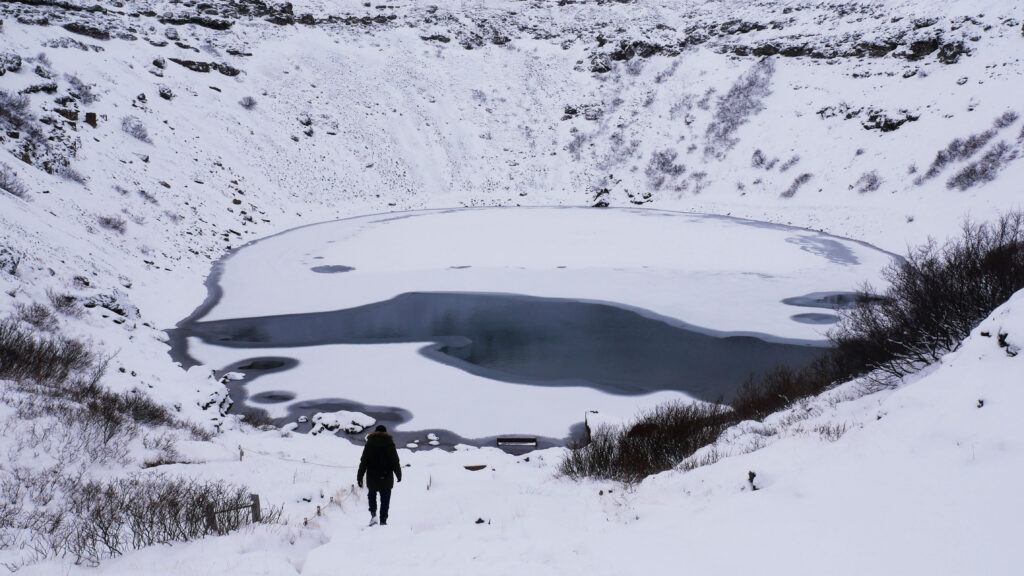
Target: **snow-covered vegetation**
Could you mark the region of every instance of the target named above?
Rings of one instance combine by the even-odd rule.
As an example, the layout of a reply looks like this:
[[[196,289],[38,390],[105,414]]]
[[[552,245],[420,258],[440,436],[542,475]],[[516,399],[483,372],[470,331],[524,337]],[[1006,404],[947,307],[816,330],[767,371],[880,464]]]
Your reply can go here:
[[[342,570],[402,570],[412,573],[634,573],[683,566],[695,572],[1016,574],[1016,523],[1024,508],[1013,484],[1022,471],[1021,388],[1024,304],[1018,289],[1024,144],[1023,7],[999,0],[803,2],[797,0],[644,2],[453,2],[378,5],[348,0],[257,1],[28,0],[0,3],[0,561],[25,573],[139,574],[332,574]],[[449,440],[427,435],[399,451],[408,471],[395,491],[390,527],[365,531],[364,493],[353,485],[360,447],[344,437],[374,423],[367,411],[327,410],[314,420],[324,433],[313,435],[270,424],[265,413],[232,407],[229,386],[248,386],[215,358],[186,370],[169,358],[167,332],[204,302],[211,266],[227,254],[259,254],[237,248],[302,225],[381,212],[484,206],[638,207],[729,216],[819,231],[907,256],[911,265],[879,278],[880,262],[858,261],[882,301],[849,311],[842,326],[854,330],[861,369],[812,385],[780,372],[755,398],[786,396],[783,402],[754,402],[741,420],[724,407],[662,404],[652,426],[635,426],[631,411],[659,405],[623,402],[618,413],[578,415],[634,441],[681,413],[714,421],[710,429],[640,475],[601,475],[563,467],[573,453],[561,446],[516,456],[491,448],[426,449]],[[720,312],[693,298],[671,299],[670,282],[626,286],[595,273],[590,286],[634,298],[626,303],[711,329],[770,318],[743,310]],[[688,239],[608,225],[579,262],[676,252],[714,263],[728,235]],[[309,284],[268,294],[265,310],[316,311],[340,308]],[[423,360],[424,374],[390,379],[391,394],[426,397],[455,375]],[[303,352],[341,359],[331,377],[392,363],[367,347],[363,352],[328,348]],[[916,308],[919,280],[939,277],[945,300]],[[503,286],[521,277],[469,272],[481,286]],[[392,252],[415,254],[419,238],[395,238]],[[262,522],[251,526],[249,493],[262,497]],[[288,278],[273,259],[254,260],[271,277]],[[472,413],[471,396],[443,400]],[[392,271],[416,279],[411,259]],[[301,388],[305,366],[285,373]],[[787,282],[803,273],[793,256]],[[497,401],[513,417],[525,408]],[[512,248],[494,260],[512,266]],[[557,217],[531,226],[558,229]],[[536,235],[523,224],[522,245]],[[729,283],[711,284],[728,298]]]

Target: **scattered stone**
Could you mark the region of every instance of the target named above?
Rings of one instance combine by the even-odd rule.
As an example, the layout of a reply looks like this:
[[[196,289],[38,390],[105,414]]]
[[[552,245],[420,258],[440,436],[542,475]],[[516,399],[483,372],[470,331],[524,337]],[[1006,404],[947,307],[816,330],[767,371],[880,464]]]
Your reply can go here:
[[[73,22],[62,25],[64,29],[70,32],[100,40],[109,40],[110,36],[109,32],[81,22]]]
[[[164,34],[165,38],[171,41],[176,41],[180,39],[179,33],[177,31],[174,27],[169,27],[165,29]]]
[[[9,53],[0,53],[0,76],[3,76],[7,71],[14,72],[18,72],[22,66],[22,58],[17,54],[7,52]]]
[[[176,58],[170,58],[171,61],[195,72],[208,73],[211,68],[210,63],[187,60],[184,60]]]

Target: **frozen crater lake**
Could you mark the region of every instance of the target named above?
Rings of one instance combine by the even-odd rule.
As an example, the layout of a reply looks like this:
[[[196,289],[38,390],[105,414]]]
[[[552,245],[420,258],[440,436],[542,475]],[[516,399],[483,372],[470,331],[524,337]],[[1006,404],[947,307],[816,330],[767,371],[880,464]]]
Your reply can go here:
[[[821,352],[834,313],[865,280],[880,285],[880,272],[895,256],[863,243],[807,230],[740,219],[640,209],[547,208],[492,208],[427,211],[364,216],[298,228],[245,246],[217,264],[208,280],[209,299],[172,332],[172,354],[181,361],[245,375],[230,386],[237,404],[263,409],[282,423],[320,412],[357,411],[396,428],[403,442],[435,432],[445,444],[488,441],[499,435],[530,435],[552,444],[569,437],[588,413],[602,421],[628,419],[640,409],[670,399],[726,400],[748,377],[781,364],[801,367]]]

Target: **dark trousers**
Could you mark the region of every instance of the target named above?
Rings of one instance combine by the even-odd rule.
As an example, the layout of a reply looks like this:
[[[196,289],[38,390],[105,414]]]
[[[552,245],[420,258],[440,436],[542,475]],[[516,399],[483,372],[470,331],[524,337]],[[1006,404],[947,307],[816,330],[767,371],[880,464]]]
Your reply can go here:
[[[379,490],[380,498],[380,521],[385,523],[388,517],[391,494],[391,489]],[[377,514],[377,499],[378,491],[370,489],[368,494],[369,504],[369,510],[372,516]]]

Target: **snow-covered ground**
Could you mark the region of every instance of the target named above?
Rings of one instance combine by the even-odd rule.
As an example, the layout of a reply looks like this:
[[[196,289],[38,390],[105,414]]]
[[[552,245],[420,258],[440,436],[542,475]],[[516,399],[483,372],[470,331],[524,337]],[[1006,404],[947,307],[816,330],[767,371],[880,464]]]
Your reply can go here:
[[[350,0],[297,1],[290,12],[258,2],[81,1],[0,3],[0,91],[25,94],[33,120],[19,128],[0,113],[0,160],[25,186],[23,198],[0,191],[0,314],[48,299],[47,290],[98,303],[78,317],[58,317],[60,333],[87,339],[111,362],[102,384],[115,391],[139,390],[219,434],[212,442],[179,441],[179,461],[141,471],[147,452],[135,438],[128,460],[84,470],[85,478],[105,478],[136,471],[233,480],[253,487],[267,505],[283,504],[285,525],[130,553],[93,570],[56,560],[25,569],[25,573],[318,574],[393,568],[413,573],[628,573],[669,567],[714,574],[868,573],[1015,574],[1021,559],[1014,538],[1023,503],[1010,483],[1021,473],[1020,362],[981,330],[1021,346],[1021,295],[993,315],[955,355],[896,390],[862,395],[854,382],[761,423],[739,425],[714,448],[724,459],[695,471],[664,473],[633,487],[554,478],[559,449],[516,458],[493,449],[402,452],[409,471],[395,493],[392,527],[366,531],[363,496],[352,488],[359,448],[342,438],[252,430],[220,411],[225,388],[209,374],[222,360],[185,371],[168,358],[166,330],[203,303],[211,264],[231,249],[299,226],[382,212],[481,206],[634,206],[737,217],[822,231],[898,253],[927,239],[953,236],[965,216],[980,220],[1022,205],[1024,5],[1002,0],[881,0],[856,4],[779,1],[592,3],[455,2],[380,7]],[[781,318],[783,307],[679,310],[666,292],[634,300],[615,274],[587,283],[581,268],[571,297],[624,302],[704,327],[804,336],[812,327]],[[252,303],[322,309],[315,291],[380,265],[313,245],[327,264],[354,266],[357,271],[313,277],[302,259],[281,259],[303,299],[253,297]],[[695,248],[680,251],[643,226],[644,256],[614,247],[584,254],[631,264],[674,256],[715,258],[721,245],[672,229]],[[0,468],[52,464],[53,454],[32,452],[21,439],[32,426],[3,405]],[[790,232],[765,228],[764,267],[796,275],[811,255],[781,241]],[[815,267],[841,289],[876,277],[879,260],[859,267]],[[390,237],[383,229],[376,241],[403,244],[394,256],[414,255],[445,236]],[[475,262],[464,273],[480,289],[507,291],[500,275]],[[467,375],[410,353],[414,369],[449,383]],[[351,302],[376,302],[398,293],[413,276],[399,270],[386,295],[365,292]],[[535,275],[544,295],[561,294],[547,271]],[[376,360],[368,347],[350,360],[368,371]],[[730,244],[751,230],[720,221]],[[32,128],[50,149],[24,152]],[[23,550],[0,549],[1,561],[20,559]],[[204,73],[173,61],[218,65]],[[237,253],[239,263],[272,238]],[[416,346],[390,345],[400,355]]]
[[[492,449],[465,448],[454,453],[399,451],[406,468],[394,491],[391,519],[387,527],[366,528],[365,491],[353,486],[359,448],[333,438],[230,432],[222,438],[221,448],[208,447],[182,472],[243,479],[265,495],[286,503],[290,525],[263,528],[189,544],[157,547],[104,563],[103,574],[282,574],[324,575],[353,570],[401,571],[410,574],[522,574],[627,574],[663,569],[690,570],[704,574],[770,573],[805,574],[1016,574],[1020,564],[1017,524],[1024,510],[1015,482],[1024,469],[1024,423],[1018,416],[1024,393],[1020,385],[1022,356],[1010,357],[994,335],[1003,333],[1018,350],[1024,343],[1024,293],[1019,293],[978,327],[961,349],[899,389],[865,394],[858,383],[847,384],[759,423],[746,422],[728,431],[717,447],[721,461],[687,472],[667,472],[630,487],[608,482],[577,483],[552,476],[561,451],[554,449],[517,457]],[[53,563],[24,570],[25,574],[83,574],[95,571]],[[483,471],[468,471],[466,465],[487,465]],[[240,462],[236,442],[248,449]]]

